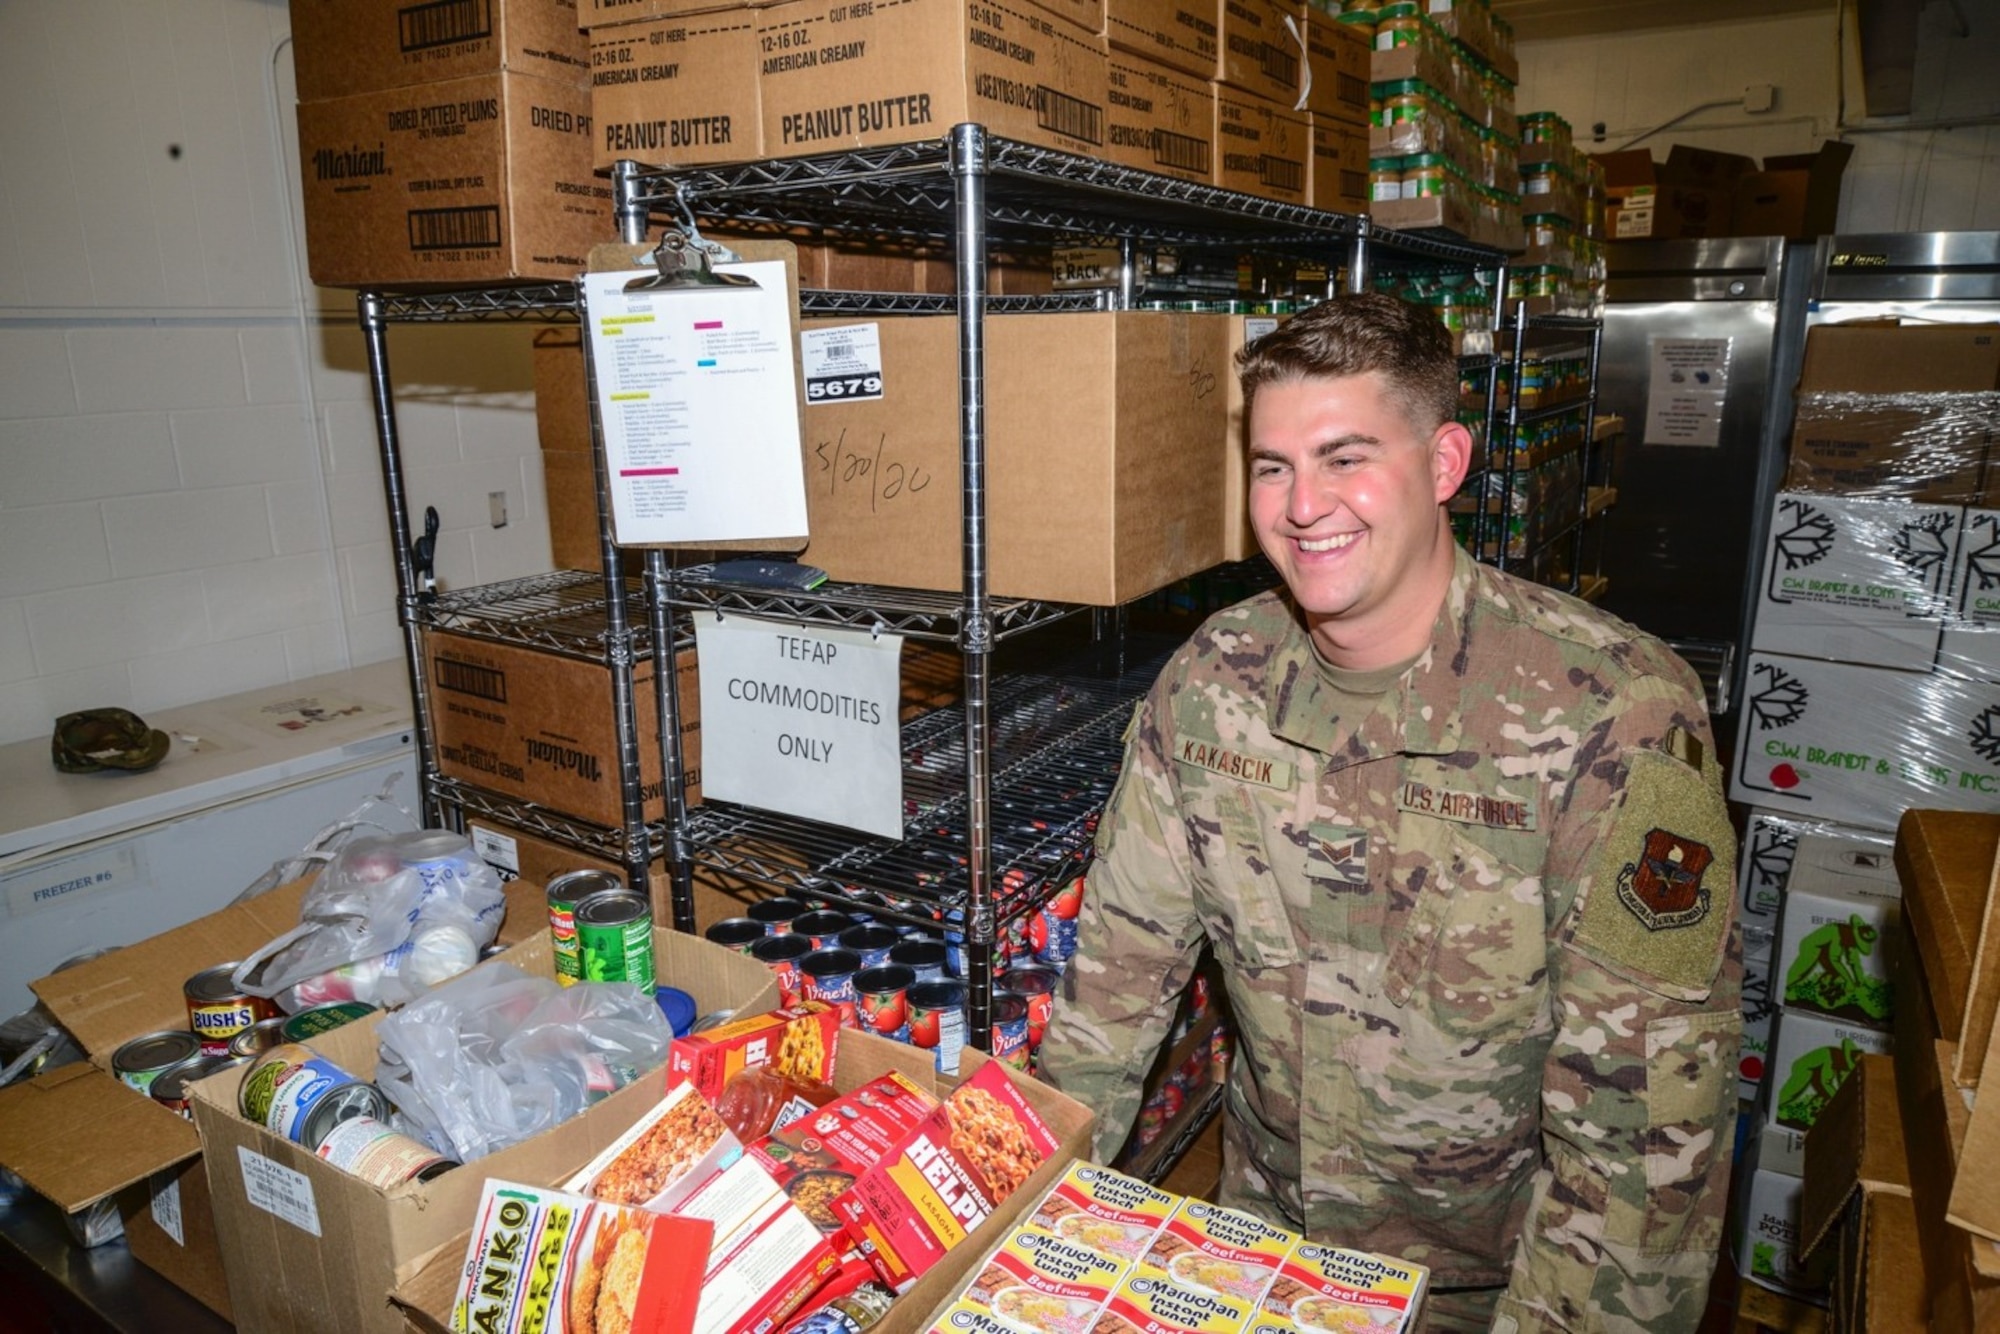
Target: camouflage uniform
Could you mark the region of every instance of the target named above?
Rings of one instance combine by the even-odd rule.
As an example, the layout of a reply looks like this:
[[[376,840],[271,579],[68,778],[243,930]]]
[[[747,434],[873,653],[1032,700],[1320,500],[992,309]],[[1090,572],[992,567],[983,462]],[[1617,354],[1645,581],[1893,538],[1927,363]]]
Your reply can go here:
[[[1266,594],[1212,617],[1169,666],[1135,716],[1120,781],[1102,826],[1080,936],[1041,1058],[1050,1080],[1100,1113],[1096,1157],[1107,1161],[1128,1136],[1145,1074],[1206,939],[1218,957],[1241,1040],[1227,1090],[1223,1200],[1328,1241],[1419,1261],[1433,1269],[1432,1328],[1694,1330],[1716,1260],[1730,1159],[1741,964],[1733,913],[1734,846],[1697,680],[1661,643],[1578,601],[1475,564],[1461,552],[1428,649],[1377,699],[1336,692],[1283,594]]]

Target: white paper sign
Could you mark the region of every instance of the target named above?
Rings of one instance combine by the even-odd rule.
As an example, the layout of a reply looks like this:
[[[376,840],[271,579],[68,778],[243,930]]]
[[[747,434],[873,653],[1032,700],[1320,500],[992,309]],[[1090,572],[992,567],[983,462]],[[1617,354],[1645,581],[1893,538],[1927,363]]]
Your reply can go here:
[[[243,1146],[237,1148],[246,1195],[251,1204],[317,1237],[322,1235],[312,1184],[307,1177]]]
[[[696,619],[703,734],[703,791],[706,798],[737,802],[895,838],[903,833],[902,773],[898,716],[901,636],[838,629],[804,628],[740,617],[713,618],[704,613]]]
[[[185,1240],[178,1177],[169,1177],[153,1191],[150,1210],[155,1223],[178,1245],[185,1247]]]
[[[782,262],[716,264],[716,271],[752,278],[756,287],[706,286],[626,292],[626,283],[649,276],[650,271],[586,274],[587,313],[618,543],[630,545],[799,537],[807,534],[801,438],[789,296]]]
[[[1721,419],[1726,398],[1733,339],[1728,337],[1707,339],[1679,339],[1654,336],[1649,339],[1650,368],[1644,444],[1718,447]]]

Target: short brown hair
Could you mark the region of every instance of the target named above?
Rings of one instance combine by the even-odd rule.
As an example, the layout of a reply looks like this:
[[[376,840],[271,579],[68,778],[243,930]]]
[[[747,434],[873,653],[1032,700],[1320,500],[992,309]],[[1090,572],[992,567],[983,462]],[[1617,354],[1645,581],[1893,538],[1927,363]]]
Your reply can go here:
[[[1310,308],[1245,346],[1236,357],[1247,412],[1260,385],[1280,381],[1343,377],[1380,372],[1415,427],[1426,434],[1456,417],[1460,396],[1460,375],[1449,332],[1433,310],[1381,292],[1340,295]]]

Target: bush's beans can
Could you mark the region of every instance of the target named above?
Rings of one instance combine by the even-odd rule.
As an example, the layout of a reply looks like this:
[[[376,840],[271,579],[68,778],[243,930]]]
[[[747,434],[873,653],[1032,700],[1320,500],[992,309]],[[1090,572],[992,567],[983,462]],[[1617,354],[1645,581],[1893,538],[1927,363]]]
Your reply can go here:
[[[278,1014],[269,1001],[240,990],[231,979],[239,963],[231,962],[204,969],[186,980],[184,994],[192,1030],[199,1040],[203,1051],[215,1055],[228,1055],[230,1042],[236,1034],[260,1020]]]
[[[600,870],[586,869],[558,875],[549,882],[546,889],[554,968],[558,982],[566,987],[583,978],[584,974],[574,912],[583,899],[599,893],[625,891],[624,882],[614,875]]]
[[[811,940],[801,935],[788,933],[781,935],[773,935],[753,944],[748,953],[764,965],[773,973],[784,1005],[796,1005],[802,998],[802,979],[799,969],[799,961],[813,951]]]
[[[910,1041],[914,1046],[934,1051],[935,1067],[939,1073],[956,1074],[965,1040],[964,1008],[967,990],[962,982],[947,979],[915,984],[906,993],[910,1023]]]
[[[915,980],[912,970],[904,965],[890,963],[861,969],[853,977],[859,1028],[898,1041],[908,1041],[910,1036],[907,991]]]
[[[833,947],[813,950],[799,960],[802,999],[829,1004],[838,1010],[842,1027],[854,1028],[858,1024],[854,976],[860,966],[859,957],[851,950]]]
[[[841,932],[837,940],[839,947],[854,951],[860,957],[862,969],[873,968],[889,962],[890,951],[901,938],[891,927],[862,922]]]
[[[389,1114],[387,1099],[376,1086],[358,1079],[298,1043],[279,1045],[255,1060],[246,1072],[238,1094],[241,1114],[313,1152],[334,1126],[361,1115],[387,1121]]]
[[[1030,1062],[1028,1003],[1022,996],[1001,993],[993,998],[991,1014],[991,1054],[993,1058],[1017,1069],[1026,1070]]]
[[[997,978],[996,990],[1001,993],[1020,996],[1028,1005],[1028,1039],[1030,1051],[1038,1050],[1050,1018],[1059,977],[1054,970],[1046,968],[1015,968]]]
[[[112,1072],[125,1084],[144,1094],[160,1075],[202,1054],[202,1044],[191,1030],[167,1030],[136,1037],[115,1050],[112,1057]]]
[[[747,917],[725,919],[714,923],[704,931],[705,938],[714,943],[738,952],[747,953],[752,944],[765,938],[767,934],[763,925]]]
[[[776,897],[751,904],[745,911],[746,916],[763,924],[768,934],[782,935],[791,931],[793,921],[808,910],[808,906],[801,901],[782,897]]]
[[[386,1190],[406,1182],[430,1180],[461,1164],[436,1152],[421,1141],[398,1132],[371,1116],[358,1116],[343,1121],[327,1130],[314,1150],[316,1156],[335,1167]]]
[[[284,1041],[297,1042],[326,1033],[374,1012],[375,1007],[359,1002],[349,1001],[325,1005],[301,1011],[282,1021],[281,1033]]]
[[[287,1017],[279,1016],[260,1020],[237,1034],[230,1041],[229,1055],[254,1057],[289,1039],[284,1030],[290,1021]]]
[[[625,981],[652,993],[656,984],[652,934],[653,925],[650,904],[644,895],[621,889],[600,892],[578,902],[574,914],[585,981]]]
[[[188,1086],[221,1070],[249,1065],[249,1057],[224,1056],[220,1057],[203,1054],[186,1061],[170,1070],[161,1073],[148,1090],[154,1101],[188,1119],[192,1119],[191,1100],[187,1092]]]
[[[854,925],[854,920],[845,913],[829,909],[822,909],[802,914],[792,921],[791,931],[811,938],[814,949],[825,949],[835,946],[840,934]]]
[[[931,938],[904,938],[889,951],[889,962],[910,966],[918,982],[946,979],[946,948],[942,942]]]

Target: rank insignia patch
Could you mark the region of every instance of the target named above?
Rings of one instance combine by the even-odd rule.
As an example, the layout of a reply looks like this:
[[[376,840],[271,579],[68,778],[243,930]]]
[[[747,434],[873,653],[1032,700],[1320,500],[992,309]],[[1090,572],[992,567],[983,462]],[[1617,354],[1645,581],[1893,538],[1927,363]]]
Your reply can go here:
[[[1710,892],[1702,885],[1703,874],[1714,858],[1710,847],[1656,827],[1647,832],[1638,860],[1625,864],[1617,880],[1618,897],[1649,931],[1657,931],[1694,925],[1710,912]]]

